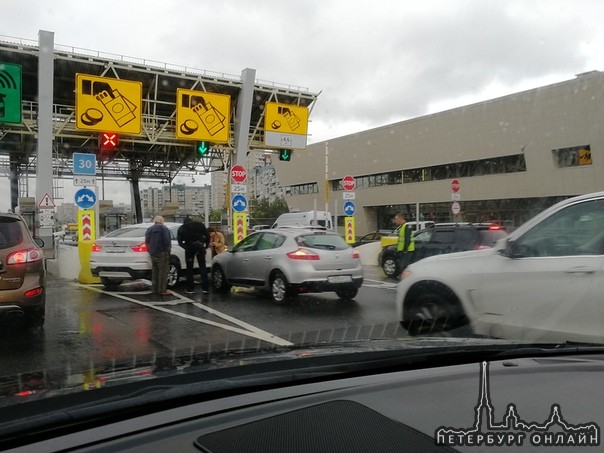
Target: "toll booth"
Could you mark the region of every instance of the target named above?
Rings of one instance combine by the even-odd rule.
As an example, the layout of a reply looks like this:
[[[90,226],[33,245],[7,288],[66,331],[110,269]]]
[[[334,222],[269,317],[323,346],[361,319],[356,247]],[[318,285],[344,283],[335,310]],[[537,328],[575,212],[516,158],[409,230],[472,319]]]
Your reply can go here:
[[[18,212],[24,219],[32,235],[32,236],[36,236],[36,205],[34,197],[19,197]]]
[[[125,211],[123,207],[113,207],[113,200],[100,200],[98,205],[99,207],[99,226],[98,237],[103,236],[113,231],[121,228],[127,225],[129,220],[129,213]]]
[[[164,218],[165,221],[173,222],[177,221],[178,214],[180,207],[178,203],[172,202],[164,202],[160,215]]]

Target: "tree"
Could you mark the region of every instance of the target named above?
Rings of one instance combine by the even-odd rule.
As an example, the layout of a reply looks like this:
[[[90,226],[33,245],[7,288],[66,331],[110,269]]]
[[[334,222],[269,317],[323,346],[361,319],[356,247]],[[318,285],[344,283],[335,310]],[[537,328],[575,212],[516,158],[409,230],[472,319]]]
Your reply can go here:
[[[283,213],[290,212],[287,204],[283,198],[279,198],[272,202],[265,198],[261,198],[263,199],[256,200],[250,208],[250,214],[251,218],[258,219],[272,219],[276,218]]]
[[[210,221],[214,221],[214,222],[223,220],[222,219],[222,210],[212,210],[209,215]]]

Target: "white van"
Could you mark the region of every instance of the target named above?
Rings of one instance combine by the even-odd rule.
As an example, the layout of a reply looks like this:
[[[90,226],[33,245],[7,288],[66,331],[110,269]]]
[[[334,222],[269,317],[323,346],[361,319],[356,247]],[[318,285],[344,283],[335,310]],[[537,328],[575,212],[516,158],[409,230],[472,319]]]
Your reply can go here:
[[[332,223],[332,218],[330,213],[325,211],[308,211],[304,212],[293,212],[281,214],[274,223],[271,228],[285,227],[290,226],[304,227],[315,226],[322,226],[329,230],[333,230]]]
[[[420,230],[431,227],[435,225],[435,221],[421,221],[417,222],[415,221],[406,222],[406,224],[414,231]]]

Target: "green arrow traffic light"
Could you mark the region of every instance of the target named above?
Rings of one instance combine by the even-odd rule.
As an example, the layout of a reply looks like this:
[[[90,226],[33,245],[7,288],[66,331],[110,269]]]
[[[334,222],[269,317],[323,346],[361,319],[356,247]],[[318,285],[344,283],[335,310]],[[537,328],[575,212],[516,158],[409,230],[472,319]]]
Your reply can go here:
[[[206,156],[209,152],[209,147],[207,142],[201,142],[198,144],[197,151],[200,156]]]
[[[279,160],[284,161],[291,161],[291,158],[293,151],[285,149],[279,151]]]

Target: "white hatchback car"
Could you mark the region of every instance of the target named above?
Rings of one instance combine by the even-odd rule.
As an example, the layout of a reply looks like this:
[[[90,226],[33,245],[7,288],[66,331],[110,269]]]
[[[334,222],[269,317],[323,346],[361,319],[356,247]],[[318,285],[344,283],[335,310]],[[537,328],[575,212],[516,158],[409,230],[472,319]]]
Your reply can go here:
[[[145,232],[154,223],[140,223],[122,228],[114,231],[101,238],[97,239],[93,245],[90,261],[91,274],[100,277],[103,284],[107,289],[116,289],[124,280],[145,279],[151,279],[151,261],[145,243]],[[168,282],[168,287],[172,288],[176,286],[186,270],[185,251],[177,242],[177,233],[180,223],[166,222],[165,224],[170,231],[172,239],[172,249],[170,259]],[[209,247],[206,252],[206,265],[209,266],[211,259],[211,251]],[[196,261],[194,271],[199,271]]]
[[[396,302],[398,318],[409,333],[415,335],[470,326],[475,334],[504,338],[550,341],[570,340],[579,341],[604,338],[604,191],[567,199],[549,208],[517,229],[491,249],[428,257],[409,266],[398,286]]]

